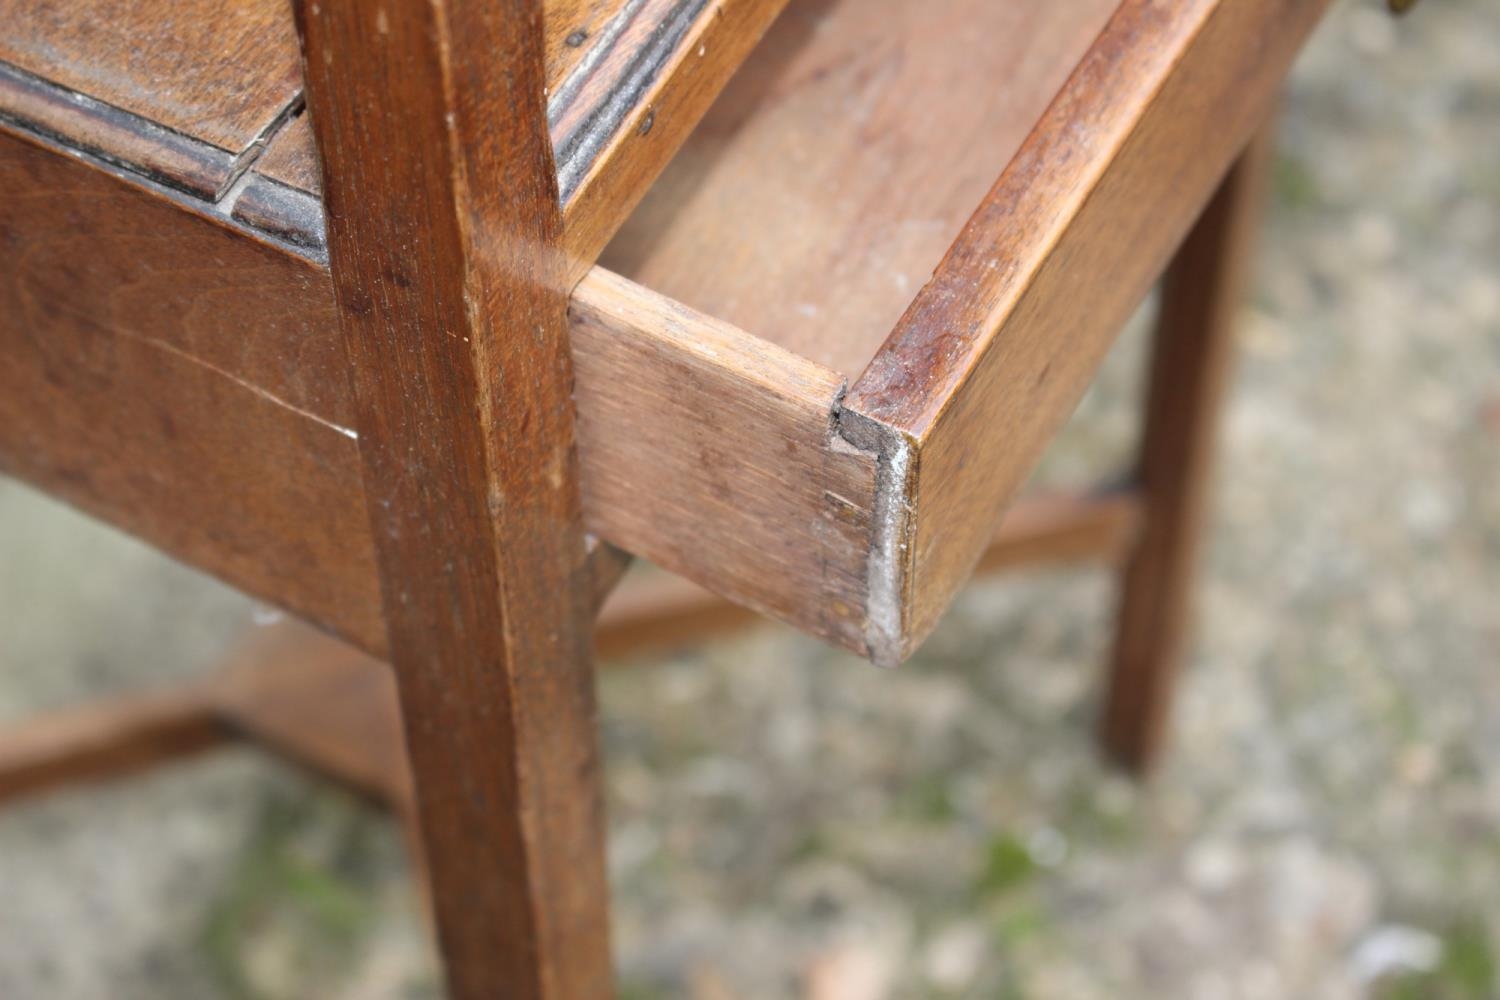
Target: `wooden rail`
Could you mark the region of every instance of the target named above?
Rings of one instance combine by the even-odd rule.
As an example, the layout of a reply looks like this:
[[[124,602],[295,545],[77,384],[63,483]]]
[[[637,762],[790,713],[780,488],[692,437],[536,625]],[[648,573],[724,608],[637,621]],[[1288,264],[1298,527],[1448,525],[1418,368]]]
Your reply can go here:
[[[308,626],[288,622],[252,635],[209,680],[178,692],[145,695],[49,713],[0,734],[0,801],[94,780],[112,778],[241,737],[402,810],[410,803],[411,789],[391,672],[383,663]],[[1027,565],[1081,561],[1115,564],[1130,551],[1143,517],[1139,495],[1112,488],[1085,495],[1027,498],[1010,513],[980,562],[981,572],[997,572]],[[678,577],[656,572],[630,575],[604,602],[595,636],[597,651],[614,665],[640,664],[633,656],[691,643],[731,630],[750,627],[766,619]],[[611,577],[623,564],[606,551],[593,557]]]

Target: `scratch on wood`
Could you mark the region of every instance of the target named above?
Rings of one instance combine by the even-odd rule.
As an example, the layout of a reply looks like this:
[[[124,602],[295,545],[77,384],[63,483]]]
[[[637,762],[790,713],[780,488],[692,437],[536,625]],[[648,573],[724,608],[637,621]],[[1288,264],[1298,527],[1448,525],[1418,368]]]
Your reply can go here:
[[[114,328],[110,331],[115,335],[158,349],[206,369],[277,406],[311,420],[352,440],[358,440],[358,433],[353,429],[342,426],[326,419],[310,411],[297,406],[234,374],[186,351],[168,342],[142,335],[121,328]]]

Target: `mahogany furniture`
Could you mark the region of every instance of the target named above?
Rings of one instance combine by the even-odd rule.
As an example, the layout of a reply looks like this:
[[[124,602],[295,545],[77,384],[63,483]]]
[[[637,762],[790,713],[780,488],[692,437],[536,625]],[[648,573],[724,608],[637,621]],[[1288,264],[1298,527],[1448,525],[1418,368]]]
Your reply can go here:
[[[361,648],[374,660],[308,632],[197,689],[41,721],[0,743],[0,796],[136,766],[246,732],[398,804],[419,832],[453,995],[582,998],[611,992],[590,625],[632,552],[704,589],[653,580],[605,605],[600,647],[685,636],[755,611],[889,666],[909,657],[977,566],[1083,555],[1123,561],[1123,605],[1103,729],[1106,747],[1135,769],[1156,753],[1182,640],[1216,406],[1254,223],[1264,146],[1245,151],[1324,0],[937,0],[313,0],[0,2],[0,467]],[[1139,470],[1122,485],[1085,496],[1012,503],[1039,454],[1077,402],[1115,333],[1169,262]]]

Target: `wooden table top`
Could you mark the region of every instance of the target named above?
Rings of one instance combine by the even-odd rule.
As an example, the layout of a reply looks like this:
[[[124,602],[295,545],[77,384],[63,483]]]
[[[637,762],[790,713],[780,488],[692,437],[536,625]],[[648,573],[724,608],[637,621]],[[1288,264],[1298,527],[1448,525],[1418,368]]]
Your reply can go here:
[[[304,122],[300,54],[288,0],[69,0],[0,0],[0,107],[112,162],[141,172],[164,185],[214,202],[224,198],[231,183],[248,171],[299,191],[317,194],[318,169],[311,131]],[[610,139],[635,109],[635,97],[649,98],[662,65],[715,34],[705,0],[545,0],[545,60],[551,120],[564,196],[573,194]],[[734,27],[752,44],[784,0],[730,4],[747,12]],[[730,70],[740,46],[729,45]]]

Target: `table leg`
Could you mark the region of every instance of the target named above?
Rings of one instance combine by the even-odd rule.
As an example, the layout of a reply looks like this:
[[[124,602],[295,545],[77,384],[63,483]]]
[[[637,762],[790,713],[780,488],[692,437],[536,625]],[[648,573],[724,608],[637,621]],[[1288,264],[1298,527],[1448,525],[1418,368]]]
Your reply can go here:
[[[1212,468],[1219,410],[1232,357],[1234,327],[1253,262],[1271,143],[1269,130],[1257,137],[1235,163],[1174,258],[1163,282],[1159,320],[1154,335],[1143,436],[1136,475],[1144,500],[1144,515],[1136,548],[1127,562],[1100,737],[1107,754],[1138,774],[1149,770],[1161,748],[1190,621],[1191,595]]]
[[[321,156],[332,277],[356,400],[363,478],[415,791],[415,805],[450,992],[462,1000],[593,1000],[612,994],[603,818],[591,651],[592,583],[581,520],[558,194],[545,110],[541,3],[536,0],[386,0],[381,4],[302,1],[297,4],[309,107]]]

